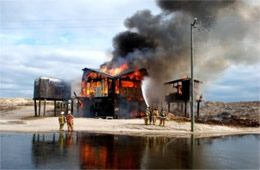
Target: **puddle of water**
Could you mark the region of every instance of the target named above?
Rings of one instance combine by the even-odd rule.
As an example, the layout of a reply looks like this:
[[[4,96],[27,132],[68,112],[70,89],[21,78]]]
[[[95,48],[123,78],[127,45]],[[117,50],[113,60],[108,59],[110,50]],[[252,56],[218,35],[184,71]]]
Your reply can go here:
[[[183,168],[188,169],[190,168],[203,169],[229,169],[233,168],[246,169],[259,169],[259,149],[260,135],[226,136],[222,137],[193,139],[193,137],[189,138],[148,137],[139,137],[112,135],[92,134],[80,132],[70,133],[63,133],[46,133],[34,134],[12,133],[1,133],[1,169],[65,169],[87,169],[91,168],[110,169],[178,169]]]

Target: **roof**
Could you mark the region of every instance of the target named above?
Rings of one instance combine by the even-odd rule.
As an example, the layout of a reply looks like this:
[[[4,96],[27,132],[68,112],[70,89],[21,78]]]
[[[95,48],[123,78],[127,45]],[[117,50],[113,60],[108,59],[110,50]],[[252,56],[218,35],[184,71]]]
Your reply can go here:
[[[167,85],[176,83],[184,81],[190,80],[190,78],[187,78],[183,79],[179,79],[171,81],[164,83],[164,85]],[[194,78],[194,82],[198,83],[202,83],[203,82],[195,79]]]
[[[85,71],[89,71],[104,75],[104,76],[115,79],[118,78],[119,78],[124,75],[130,74],[136,71],[137,70],[128,70],[124,71],[118,75],[116,76],[112,76],[106,73],[101,71],[98,69],[85,68],[81,70]],[[144,68],[140,69],[137,71],[146,71],[146,69]]]
[[[124,75],[131,74],[135,72],[136,71],[142,71],[146,72],[148,71],[144,68],[140,68],[142,69],[134,70],[127,70],[123,72],[116,76],[114,76],[118,78]]]
[[[93,72],[104,75],[105,76],[110,78],[114,78],[114,77],[106,73],[99,70],[99,69],[85,68],[81,70],[85,71],[89,71]]]
[[[54,78],[50,77],[41,76],[38,78],[34,80],[37,81],[41,79],[42,80],[47,80],[60,82],[61,81],[66,81],[63,79]]]

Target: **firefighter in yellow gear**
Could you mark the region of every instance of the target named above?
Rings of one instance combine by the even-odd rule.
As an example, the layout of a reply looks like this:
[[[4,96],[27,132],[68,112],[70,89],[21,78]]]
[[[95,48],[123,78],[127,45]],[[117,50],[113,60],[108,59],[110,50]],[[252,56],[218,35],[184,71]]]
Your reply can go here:
[[[145,126],[146,125],[148,125],[149,116],[151,115],[150,107],[147,107],[146,110],[144,117]]]
[[[72,112],[68,111],[68,116],[67,114],[66,119],[69,133],[70,131],[73,132],[74,128],[73,126],[74,124],[73,120],[74,118],[71,113]]]
[[[152,115],[153,125],[157,124],[156,123],[157,117],[159,113],[158,109],[156,107],[153,111]]]
[[[64,113],[62,110],[60,117],[58,118],[60,127],[60,129],[58,130],[63,131],[64,124],[66,123],[66,119],[65,118]]]
[[[160,122],[159,126],[165,126],[166,116],[167,115],[166,111],[161,110],[160,115]]]

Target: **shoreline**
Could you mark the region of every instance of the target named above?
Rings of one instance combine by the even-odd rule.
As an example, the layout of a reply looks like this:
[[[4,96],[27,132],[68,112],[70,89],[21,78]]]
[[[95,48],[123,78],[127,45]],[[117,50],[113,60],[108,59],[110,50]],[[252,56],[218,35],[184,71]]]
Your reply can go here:
[[[195,132],[190,131],[191,127],[191,123],[189,122],[173,120],[166,121],[166,126],[162,127],[158,126],[159,122],[157,119],[157,125],[144,125],[144,120],[139,118],[140,119],[110,119],[112,120],[92,118],[74,117],[74,128],[75,132],[82,132],[91,133],[119,135],[138,136],[153,136],[176,137],[192,137],[192,133],[195,138],[204,137],[210,137],[232,135],[257,134],[260,134],[260,127],[240,127],[221,125],[217,125],[202,123],[195,123]],[[34,117],[34,106],[20,106],[15,110],[10,110],[6,112],[0,112],[0,132],[34,133],[59,133],[59,126],[58,117],[53,117],[53,107],[47,105],[46,110],[46,117]],[[67,131],[67,125],[65,125],[63,130]]]
[[[74,132],[83,132],[95,134],[121,135],[134,136],[141,136],[145,137],[149,136],[158,137],[171,137],[184,138],[191,137],[192,135],[196,138],[237,135],[256,134],[260,134],[260,127],[255,128],[233,127],[227,126],[203,124],[199,123],[195,123],[195,132],[190,132],[190,122],[183,122],[167,121],[165,127],[161,127],[158,125],[144,125],[143,119],[115,119],[111,120],[88,118],[74,118]],[[59,133],[59,126],[58,122],[57,117],[43,117],[33,120],[25,120],[21,119],[11,120],[0,120],[0,132],[27,133]],[[64,126],[64,131],[61,132],[67,132],[67,125]]]
[[[193,136],[195,138],[211,138],[227,136],[232,136],[251,135],[260,135],[260,132],[235,132],[229,133],[225,132],[213,134],[211,133],[188,133],[184,134],[176,133],[166,133],[162,134],[152,133],[142,133],[144,134],[138,133],[125,132],[117,133],[113,132],[93,131],[87,131],[89,130],[83,131],[75,131],[71,132],[65,131],[39,131],[8,131],[10,130],[4,131],[6,130],[2,131],[0,130],[1,133],[17,133],[30,134],[39,133],[43,134],[48,133],[86,133],[98,135],[111,135],[124,136],[143,137],[160,137],[179,138],[189,138]]]

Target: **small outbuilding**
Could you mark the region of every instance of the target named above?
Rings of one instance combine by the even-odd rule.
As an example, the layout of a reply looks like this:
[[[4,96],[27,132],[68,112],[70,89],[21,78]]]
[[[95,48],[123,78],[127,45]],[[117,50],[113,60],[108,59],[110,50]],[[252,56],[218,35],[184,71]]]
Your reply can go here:
[[[68,102],[71,98],[71,83],[61,79],[46,77],[38,77],[34,82],[34,93],[33,97],[34,103],[35,112],[35,116],[40,116],[41,114],[41,102],[43,99],[44,103],[44,108],[43,115],[45,115],[46,105],[46,101],[54,101],[54,114],[56,117],[56,101],[62,101],[62,102],[67,104],[66,108],[66,112],[67,111],[69,107],[68,106],[69,102]],[[38,103],[37,105],[37,101],[38,99]],[[38,106],[38,110],[37,108]]]
[[[165,100],[168,105],[168,112],[170,112],[171,108],[171,103],[184,103],[184,113],[186,117],[187,115],[187,104],[190,100],[190,81],[191,79],[187,77],[184,78],[175,80],[164,83],[164,85],[173,87],[168,89],[166,96],[165,94]],[[200,91],[200,86],[202,83],[202,82],[198,80],[194,80],[194,99],[198,99],[197,100],[201,99],[202,95]]]

